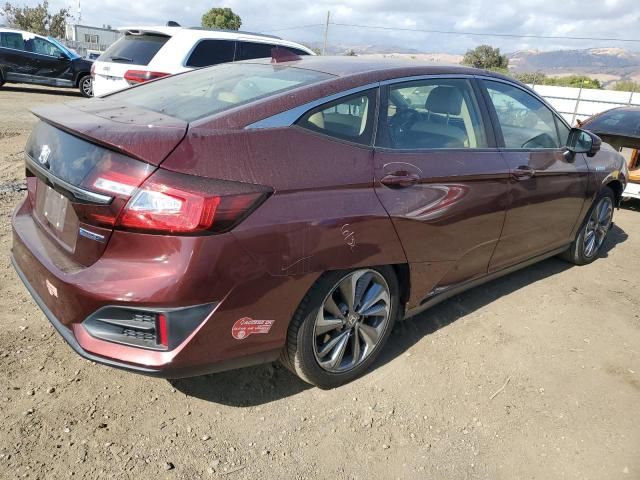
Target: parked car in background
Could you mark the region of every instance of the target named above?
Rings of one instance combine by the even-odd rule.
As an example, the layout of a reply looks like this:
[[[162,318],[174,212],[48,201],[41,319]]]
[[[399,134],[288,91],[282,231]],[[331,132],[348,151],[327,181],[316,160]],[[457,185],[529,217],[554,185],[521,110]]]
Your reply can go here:
[[[500,74],[461,67],[421,66],[415,62],[310,56],[278,64],[269,59],[224,64],[176,75],[101,98],[35,109],[39,119],[25,149],[28,193],[13,215],[13,263],[20,277],[55,328],[79,354],[94,361],[145,374],[169,377],[189,376],[279,359],[305,381],[327,388],[338,386],[362,374],[380,353],[397,319],[414,315],[455,294],[557,254],[580,266],[598,258],[627,179],[623,157],[590,132],[570,127],[562,117],[531,89]]]
[[[93,61],[94,61],[99,58],[99,57],[103,52],[96,50],[87,49],[86,52],[85,57],[90,60]]]
[[[0,86],[4,83],[24,83],[67,88],[78,88],[83,96],[88,97],[92,96],[92,79],[90,74],[92,62],[83,58],[51,37],[46,37],[19,30],[0,28]]]
[[[597,114],[582,122],[582,127],[595,133],[621,153],[625,157],[629,171],[629,182],[623,193],[623,199],[640,199],[640,107],[629,107],[616,108]]]
[[[129,87],[153,79],[202,67],[242,60],[270,57],[272,48],[284,48],[297,55],[314,55],[313,51],[302,45],[272,36],[245,32],[176,27],[177,26],[162,26],[160,27],[130,27],[118,29],[125,34],[97,59],[94,66],[94,94],[99,96]]]

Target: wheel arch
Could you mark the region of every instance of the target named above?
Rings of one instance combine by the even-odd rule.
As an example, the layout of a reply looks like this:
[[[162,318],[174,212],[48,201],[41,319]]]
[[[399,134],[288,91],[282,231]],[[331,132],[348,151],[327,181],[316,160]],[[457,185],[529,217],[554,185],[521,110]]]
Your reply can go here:
[[[91,73],[82,71],[77,74],[75,83],[75,87],[78,88],[80,87],[80,82],[81,84],[82,79],[88,76],[91,76]]]
[[[399,319],[402,319],[408,302],[410,298],[411,290],[410,268],[407,262],[401,264],[395,264],[391,265],[391,266],[395,273],[399,284],[400,290],[400,296],[402,312]]]
[[[622,184],[619,180],[615,179],[605,184],[604,187],[609,187],[613,191],[614,195],[614,202],[616,207],[619,207],[622,198],[622,194],[624,189]]]

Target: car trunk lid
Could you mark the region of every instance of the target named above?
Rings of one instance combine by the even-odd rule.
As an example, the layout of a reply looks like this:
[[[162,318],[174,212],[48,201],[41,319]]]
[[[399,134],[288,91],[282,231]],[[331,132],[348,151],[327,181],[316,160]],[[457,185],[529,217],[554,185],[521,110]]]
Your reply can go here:
[[[181,141],[187,130],[188,123],[156,113],[110,101],[96,101],[78,104],[41,108],[33,112],[41,119],[33,131],[25,148],[28,192],[32,219],[60,249],[60,254],[72,261],[85,266],[91,265],[102,255],[120,213],[137,187],[149,177],[163,160]]]

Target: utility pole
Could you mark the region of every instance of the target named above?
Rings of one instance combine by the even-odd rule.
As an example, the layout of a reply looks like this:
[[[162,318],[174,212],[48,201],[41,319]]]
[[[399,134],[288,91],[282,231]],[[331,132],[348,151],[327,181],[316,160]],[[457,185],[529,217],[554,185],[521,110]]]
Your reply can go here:
[[[324,42],[322,51],[322,55],[325,55],[327,47],[328,36],[328,32],[330,20],[330,11],[328,11],[327,14],[325,27],[324,38]]]

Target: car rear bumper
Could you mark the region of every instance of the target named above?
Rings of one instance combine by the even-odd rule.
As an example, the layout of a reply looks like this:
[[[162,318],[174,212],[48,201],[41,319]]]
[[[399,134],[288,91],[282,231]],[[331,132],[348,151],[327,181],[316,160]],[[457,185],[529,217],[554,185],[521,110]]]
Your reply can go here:
[[[266,273],[239,248],[234,237],[230,234],[207,237],[173,237],[151,236],[136,239],[134,233],[114,232],[102,257],[90,267],[77,266],[61,259],[62,254],[32,220],[28,199],[18,207],[12,220],[13,232],[12,263],[29,292],[55,328],[78,354],[92,361],[143,374],[168,378],[188,377],[272,361],[277,358],[285,341],[288,324],[300,300],[316,277],[310,274],[302,278],[274,277]],[[93,313],[105,306],[152,308],[177,308],[197,305],[214,302],[217,306],[184,341],[171,350],[158,351],[108,341],[92,336],[82,323]],[[239,339],[233,336],[234,325],[244,318],[273,320],[273,328],[266,334],[258,334]]]

